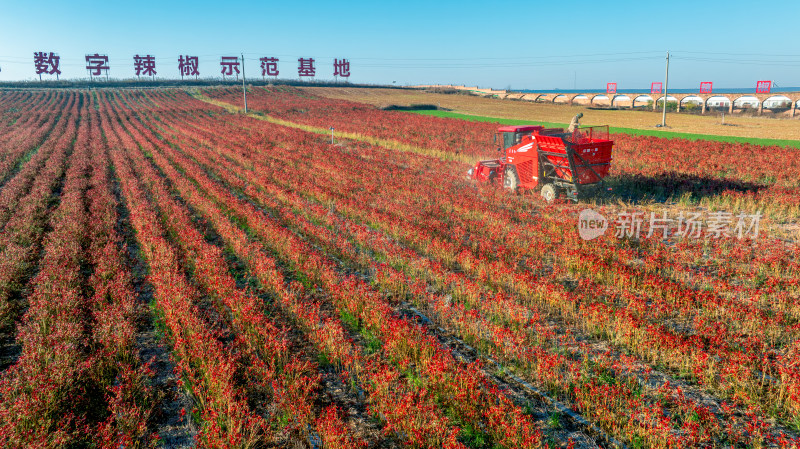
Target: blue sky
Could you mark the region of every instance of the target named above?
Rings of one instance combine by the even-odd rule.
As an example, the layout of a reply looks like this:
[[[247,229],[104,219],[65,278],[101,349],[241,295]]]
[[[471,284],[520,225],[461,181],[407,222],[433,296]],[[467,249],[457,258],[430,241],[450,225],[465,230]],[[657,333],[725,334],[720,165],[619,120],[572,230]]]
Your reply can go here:
[[[159,1],[0,1],[0,80],[35,79],[33,51],[58,52],[63,78],[87,78],[84,56],[90,53],[109,54],[111,78],[133,78],[133,54],[154,54],[159,78],[178,78],[177,59],[180,54],[199,55],[201,77],[220,77],[219,56],[245,54],[247,74],[260,77],[259,56],[279,57],[280,78],[297,79],[297,58],[315,57],[318,80],[333,80],[333,58],[348,58],[351,65],[351,82],[389,84],[451,83],[513,89],[587,89],[604,87],[607,82],[618,82],[618,88],[649,88],[651,81],[663,81],[665,52],[671,50],[670,87],[696,89],[701,81],[711,81],[719,88],[754,87],[757,80],[773,80],[781,86],[800,86],[800,47],[794,22],[800,12],[800,0],[778,0],[769,2],[719,1],[670,1],[666,11],[647,1],[498,2],[440,1],[327,2]]]

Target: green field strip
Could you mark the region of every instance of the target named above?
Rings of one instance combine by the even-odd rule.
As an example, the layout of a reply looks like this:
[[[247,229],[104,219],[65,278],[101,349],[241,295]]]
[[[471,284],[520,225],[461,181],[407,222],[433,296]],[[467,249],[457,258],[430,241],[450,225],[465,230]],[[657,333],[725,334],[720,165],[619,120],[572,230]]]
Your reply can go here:
[[[777,146],[800,148],[800,140],[756,138],[686,133],[656,130],[615,127],[609,127],[609,131],[613,133],[670,138],[682,138],[692,140],[704,140],[735,143],[747,143],[768,146],[772,145]],[[458,119],[469,121],[498,123],[505,125],[539,125],[547,127],[567,127],[569,124],[526,120],[508,119],[473,115],[437,110],[420,110],[418,111],[407,111],[415,114]]]

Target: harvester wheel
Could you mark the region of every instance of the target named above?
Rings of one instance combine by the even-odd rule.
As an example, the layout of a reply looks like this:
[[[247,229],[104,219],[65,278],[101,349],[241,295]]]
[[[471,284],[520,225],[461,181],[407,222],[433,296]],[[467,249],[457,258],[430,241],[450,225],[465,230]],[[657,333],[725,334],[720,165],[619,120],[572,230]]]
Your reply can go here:
[[[519,185],[519,178],[515,166],[507,166],[505,170],[503,181],[503,187],[512,191],[516,191]]]
[[[559,197],[559,193],[555,185],[548,183],[543,186],[541,190],[541,195],[548,203],[552,202]]]

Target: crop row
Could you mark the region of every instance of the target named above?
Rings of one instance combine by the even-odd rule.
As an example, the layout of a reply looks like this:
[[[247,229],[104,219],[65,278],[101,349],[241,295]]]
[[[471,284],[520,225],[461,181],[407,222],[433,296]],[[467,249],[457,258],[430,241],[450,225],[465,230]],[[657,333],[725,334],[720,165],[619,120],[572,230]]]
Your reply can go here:
[[[151,411],[152,397],[148,385],[149,371],[137,359],[133,341],[136,304],[116,233],[116,201],[111,188],[107,155],[96,116],[91,118],[88,105],[84,104],[80,111],[80,122],[58,201],[58,206],[48,218],[52,230],[46,236],[38,273],[31,283],[32,289],[17,341],[23,348],[18,361],[4,373],[0,385],[0,436],[5,447],[58,447],[82,444],[112,447],[145,443],[150,437],[146,423]]]
[[[228,273],[227,263],[220,248],[205,241],[199,230],[194,227],[188,210],[171,197],[166,183],[144,157],[139,152],[128,152],[138,174],[147,186],[151,196],[161,212],[162,219],[172,240],[184,254],[182,258],[193,273],[193,277],[208,295],[215,299],[214,307],[230,327],[236,337],[238,350],[243,355],[240,363],[247,374],[247,387],[249,396],[259,398],[265,406],[276,407],[279,412],[275,413],[273,419],[285,419],[290,431],[303,433],[307,439],[307,427],[315,421],[314,402],[318,393],[320,380],[316,365],[303,360],[299,352],[292,349],[286,330],[281,328],[265,314],[263,302],[250,293],[237,288],[233,276]],[[126,129],[136,143],[147,149],[153,144],[145,138],[135,124],[130,124]],[[322,426],[320,437],[325,441],[340,439],[348,440],[347,435],[332,435],[333,428]],[[326,410],[329,415],[337,416],[337,409]]]
[[[288,179],[292,179],[292,177],[290,176],[285,177]]]
[[[711,295],[705,292],[699,295],[691,295],[687,296],[685,293],[688,289],[679,289],[673,296],[678,300],[693,299],[693,304],[697,305],[701,313],[707,313],[716,314],[720,310],[730,310],[732,306],[735,312],[740,309],[744,314],[749,314],[748,320],[752,321],[753,325],[749,329],[759,329],[759,334],[763,325],[771,326],[771,330],[767,334],[774,339],[771,335],[779,334],[785,330],[791,331],[792,326],[785,327],[786,322],[779,319],[777,322],[773,319],[767,316],[760,310],[748,306],[753,301],[747,298],[744,305],[724,301],[720,304],[721,298],[715,295]],[[782,285],[786,287],[790,287],[797,282],[792,282],[788,276],[784,279],[777,279],[773,278],[761,279],[763,284],[768,286],[773,285]],[[607,246],[594,248],[590,252],[597,252],[598,249],[602,250],[605,248],[605,254],[600,255],[604,257],[614,257],[619,260],[618,254],[620,250],[617,246]],[[791,296],[785,293],[781,297],[785,298],[783,304],[791,304]],[[728,286],[730,290],[734,290],[740,293],[742,289],[737,285],[731,285],[729,282]],[[639,272],[636,276],[646,280],[649,276],[641,274],[641,270],[634,270]],[[776,337],[774,338],[791,341],[795,339],[790,335],[787,337]],[[553,245],[563,245],[564,241],[556,241]],[[582,249],[580,254],[586,254],[586,251]],[[574,237],[571,241],[579,244]],[[573,231],[565,235],[574,235]],[[655,288],[661,288],[660,284],[655,286]],[[511,233],[503,233],[505,237]],[[503,248],[494,247],[502,251]],[[721,282],[717,282],[718,287]],[[684,308],[683,310],[693,310]],[[542,236],[533,236],[537,238]],[[563,231],[556,229],[560,232],[564,232]],[[735,324],[738,320],[733,321]],[[580,262],[579,258],[576,262]],[[419,193],[414,192],[415,195]],[[544,240],[540,238],[539,241]]]
[[[0,327],[6,333],[12,333],[13,326],[23,309],[23,302],[19,295],[39,255],[44,228],[54,192],[61,182],[67,163],[67,159],[72,150],[72,141],[76,133],[79,110],[78,100],[81,96],[75,95],[70,99],[69,110],[49,135],[47,139],[20,172],[4,185],[0,195],[0,227],[4,231],[0,235]]]
[[[300,265],[302,272],[330,292],[335,306],[353,316],[361,327],[383,342],[384,350],[402,368],[406,370],[416,367],[417,374],[429,392],[448,405],[452,413],[456,413],[459,418],[475,424],[480,423],[498,443],[508,446],[538,444],[538,431],[529,424],[520,427],[526,418],[503,396],[493,391],[473,368],[460,368],[449,353],[441,348],[438,344],[404,319],[396,316],[389,306],[367,286],[356,278],[340,276],[330,260],[295,237],[282,226],[264,217],[255,223],[247,222],[254,230],[264,236],[264,242],[273,245],[282,240],[287,242],[273,249],[282,253],[291,263]],[[201,184],[215,197],[227,199],[222,203],[232,210],[251,220],[259,216],[250,204],[237,199],[213,184],[207,179]],[[192,175],[194,179],[201,180],[206,176],[200,173]],[[515,425],[510,425],[509,419],[514,419]],[[182,167],[186,174],[190,169]]]
[[[760,343],[764,325],[768,326],[767,338],[781,340],[790,343],[796,340],[792,333],[795,326],[783,321],[778,315],[778,321],[757,308],[750,307],[746,304],[736,304],[724,301],[720,304],[720,298],[710,293],[693,291],[666,279],[655,277],[646,273],[637,275],[635,270],[620,264],[614,266],[604,265],[600,262],[600,267],[584,263],[586,273],[606,273],[613,285],[629,287],[638,284],[652,285],[650,296],[616,295],[612,298],[601,298],[590,301],[588,305],[594,305],[595,312],[588,315],[597,318],[583,322],[594,332],[611,333],[615,340],[626,336],[630,347],[641,350],[642,342],[649,342],[649,353],[652,360],[663,363],[664,359],[661,353],[664,349],[673,350],[675,361],[666,360],[678,369],[687,369],[695,373],[701,380],[717,384],[719,373],[724,374],[723,380],[727,385],[715,385],[722,389],[735,388],[744,389],[754,395],[755,402],[772,401],[777,397],[779,402],[789,399],[787,406],[790,411],[795,407],[796,401],[795,382],[796,374],[791,366],[782,360],[788,360],[784,357],[759,357],[766,352],[764,343]],[[658,322],[659,316],[650,317],[653,301],[660,302],[663,310],[660,316],[682,314],[690,319],[682,318],[679,322],[692,324],[699,332],[706,332],[708,336],[686,338],[663,325],[655,327],[651,323]],[[328,166],[319,168],[330,175],[320,177],[318,184],[341,178],[340,184],[346,187],[338,187],[344,192],[352,191],[352,179],[342,173],[347,164],[333,163]],[[598,249],[607,254],[613,254],[616,248],[599,246],[589,251],[585,250],[565,254],[568,263],[580,263],[581,259],[594,257],[594,261],[598,261],[597,255],[592,253]],[[747,320],[755,319],[755,326],[750,328],[750,335],[745,334],[745,342],[733,327],[734,333],[725,330],[731,325],[738,326],[742,317]],[[355,210],[363,209],[359,205],[395,201],[403,189],[398,187],[388,201],[380,197],[368,199],[351,200]],[[772,384],[768,385],[767,394],[763,393],[763,374],[769,373],[784,380],[783,387],[776,390]],[[563,245],[563,240],[557,237],[565,232],[556,228],[556,234],[551,236],[532,235],[530,241],[553,242],[554,251],[559,242]],[[395,206],[387,206],[385,210],[394,212],[395,216],[414,214],[420,217],[425,213],[417,208],[405,210]],[[623,331],[630,328],[632,318],[640,321],[638,327],[642,330],[642,334],[630,336],[629,331]],[[615,309],[624,312],[616,322],[608,322],[602,318]],[[587,296],[603,292],[602,285],[595,288],[590,284],[582,283]],[[741,368],[748,365],[751,374],[743,379],[751,378],[755,381],[741,385]],[[695,317],[695,307],[712,314],[711,318],[698,321]],[[389,179],[391,171],[385,170],[385,174],[369,175],[368,179]],[[721,368],[714,361],[720,356],[725,358],[730,369]],[[630,310],[637,311],[635,315],[631,316],[627,304],[631,301],[635,301],[642,306]],[[442,245],[429,240],[422,247],[442,249]],[[520,269],[510,266],[499,272],[517,272],[516,276],[524,274]],[[692,352],[699,352],[696,356],[687,357],[685,353],[687,346],[696,348]],[[281,179],[302,179],[303,177],[286,173]],[[444,223],[438,229],[458,229],[451,223]],[[731,345],[718,348],[718,342],[726,340],[725,333]],[[557,306],[570,308],[570,302],[554,301]],[[648,336],[655,329],[662,335],[658,339]],[[456,248],[449,252],[450,261],[459,254]],[[426,235],[425,229],[410,241],[418,240]],[[286,168],[275,165],[271,170],[280,171]],[[628,277],[627,281],[615,278],[621,274]],[[421,192],[409,195],[409,202],[413,196],[421,197]],[[686,300],[691,300],[692,307],[685,307]],[[792,345],[788,345],[788,357],[790,357]],[[507,285],[513,285],[514,279],[510,278]],[[536,293],[536,288],[528,288],[529,292]],[[314,189],[310,186],[303,186],[310,192]],[[742,353],[746,357],[738,357],[736,353]],[[609,309],[606,303],[616,306]],[[417,218],[417,222],[428,218]],[[660,298],[665,292],[669,296]],[[620,304],[620,298],[627,301]],[[717,354],[710,356],[710,350]],[[499,235],[509,235],[502,231]],[[473,262],[466,266],[476,266]],[[606,270],[596,270],[604,266]],[[775,334],[787,336],[779,338]],[[459,201],[455,196],[452,201]],[[365,214],[361,211],[362,220]],[[631,279],[631,271],[635,275]],[[672,344],[664,344],[665,340]],[[751,358],[748,354],[756,355]],[[386,187],[384,180],[382,187]],[[461,259],[461,266],[465,265]],[[734,352],[728,353],[731,348]],[[518,228],[515,233],[520,233]]]
[[[154,316],[177,364],[175,373],[198,407],[184,411],[199,427],[199,447],[254,447],[300,440],[325,447],[358,447],[398,441],[416,447],[541,447],[552,439],[571,445],[567,431],[545,427],[542,413],[520,406],[502,379],[511,371],[569,406],[609,434],[634,446],[769,445],[788,447],[800,441],[788,428],[800,425],[800,357],[799,249],[771,239],[702,241],[627,240],[608,236],[585,243],[575,233],[578,206],[543,204],[530,197],[475,185],[463,178],[464,160],[482,155],[497,124],[475,124],[380,110],[359,104],[311,97],[297,88],[255,89],[251,105],[262,117],[231,114],[179,90],[7,93],[0,95],[0,305],[8,367],[0,377],[0,438],[4,445],[131,447],[157,446],[158,397],[149,363],[138,358],[137,324]],[[758,160],[763,148],[618,137],[618,184],[659,186],[720,180],[709,185],[715,206],[766,207],[777,214],[795,207],[795,165],[791,160],[772,171],[730,165],[736,150]],[[386,436],[368,435],[332,389],[332,375],[350,402],[365,405]],[[129,267],[135,262],[147,266],[146,291],[152,285],[153,299],[146,311]],[[299,125],[348,131],[370,143],[341,139],[333,146],[325,136],[297,129]],[[641,150],[649,144],[669,156],[683,147],[693,164],[667,164],[666,156]],[[465,363],[450,335],[476,347],[475,362]],[[238,91],[206,88],[205,97],[237,103]],[[293,122],[283,126],[268,123],[263,114]],[[720,153],[713,163],[697,162],[712,152]],[[616,207],[597,209],[608,216]]]
[[[662,139],[656,140],[662,151],[648,151],[647,138],[643,137],[635,138],[641,144],[631,145],[626,144],[628,138],[635,139],[633,136],[615,135],[618,150],[615,156],[615,173],[626,173],[630,171],[632,176],[641,176],[642,183],[656,184],[656,179],[646,180],[647,176],[651,177],[656,174],[667,178],[685,172],[686,168],[676,168],[675,157],[665,158],[663,162],[658,163],[651,173],[646,174],[624,168],[627,161],[640,161],[644,158],[658,158],[668,150],[670,155],[689,156],[693,158],[712,161],[715,167],[723,166],[717,161],[720,156],[729,161],[726,165],[733,174],[729,175],[737,179],[744,179],[744,175],[739,176],[737,171],[755,167],[770,167],[771,173],[777,170],[788,170],[782,177],[785,181],[784,185],[791,190],[794,182],[799,179],[795,172],[797,165],[791,149],[770,148],[753,145],[745,145],[747,154],[757,153],[763,157],[771,158],[764,164],[743,165],[738,163],[741,159],[742,150],[735,145],[710,142],[689,142],[678,139]],[[392,120],[396,112],[378,110],[369,106],[320,98],[311,98],[300,91],[289,88],[277,88],[273,91],[255,90],[255,108],[258,109],[260,102],[273,111],[282,111],[285,107],[284,102],[297,102],[297,107],[290,108],[294,115],[288,118],[302,122],[310,117],[320,117],[331,120],[337,120],[347,123],[358,123],[362,133],[369,133],[370,126],[364,126],[359,116],[360,111],[368,111],[372,114]],[[699,249],[703,255],[703,260],[708,260],[706,266],[729,266],[729,253],[716,258],[714,254],[728,248],[741,249],[744,245],[714,242],[713,246],[692,241],[679,242],[681,252],[675,251],[671,256],[678,257],[684,254],[692,254],[684,248]],[[771,267],[751,258],[739,266],[749,270],[753,277],[759,279],[759,285],[768,285],[760,281],[760,276],[769,274]],[[407,114],[399,114],[404,118],[403,126],[416,127],[419,133],[425,134],[425,130],[433,118],[416,116]],[[732,194],[732,203],[724,207],[751,212],[763,208],[765,202],[757,201],[748,206],[737,202],[740,195]],[[487,124],[471,123],[465,129],[464,122],[457,120],[445,120],[450,126],[467,132],[475,126],[489,126],[484,132],[491,133],[497,125]],[[223,89],[206,91],[209,96],[228,99],[235,103],[239,97],[233,95],[232,91]],[[314,106],[329,104],[336,109],[338,115],[318,115]],[[800,205],[795,194],[787,197],[792,200],[778,207],[782,214],[790,213],[791,207]],[[771,245],[770,252],[786,260],[794,259],[797,268],[797,259],[786,253],[786,248],[780,248],[776,253],[772,251],[775,247]],[[460,164],[454,163],[449,165],[451,173],[458,173],[462,171]],[[697,270],[688,269],[679,275],[693,275]],[[428,140],[437,138],[437,133],[429,132],[427,136]],[[521,211],[526,210],[519,201],[513,204]],[[763,252],[764,242],[760,240],[757,253]],[[775,159],[788,161],[776,168]],[[687,165],[691,169],[697,168],[697,160]],[[697,155],[691,149],[695,147],[702,147]],[[657,249],[664,249],[663,245],[653,245]],[[484,210],[482,219],[489,217]],[[714,179],[707,179],[708,183],[713,183]],[[420,145],[428,147],[423,140]],[[502,205],[493,204],[494,209]],[[714,174],[709,172],[702,176]],[[391,139],[390,134],[384,137]]]
[[[492,156],[494,148],[490,145],[497,123],[472,122],[434,117],[418,116],[400,112],[382,110],[366,104],[314,96],[300,89],[279,86],[253,89],[248,97],[248,106],[279,118],[327,128],[331,126],[340,129],[390,139],[404,140],[420,147],[465,152],[478,156]],[[794,161],[792,148],[767,147],[751,144],[700,141],[619,134],[612,134],[615,143],[615,168],[621,173],[636,173],[645,177],[670,172],[701,176],[723,174],[737,180],[755,182],[771,178],[773,182],[795,187],[800,176],[800,166]],[[204,89],[203,94],[235,104],[241,103],[241,89],[230,88],[226,89]],[[748,164],[742,165],[741,160],[747,160]]]
[[[278,198],[282,194],[274,190],[270,190],[267,195],[263,195],[259,196],[257,192],[255,195],[260,199],[267,198],[267,202],[272,197]],[[305,177],[302,175],[296,175],[286,174],[286,176],[281,176],[280,179],[302,179]],[[224,165],[224,160],[216,160],[211,163],[207,164],[210,166],[216,167]],[[177,133],[183,135],[190,135],[190,132],[187,132],[184,128]],[[247,183],[249,184],[253,182],[252,175],[247,177]],[[492,333],[487,330],[493,327],[490,325],[486,325],[484,331],[487,333]],[[274,178],[271,176],[267,177],[261,177],[257,179],[265,180],[269,178]],[[339,163],[334,163],[337,167],[341,168],[343,164]],[[472,325],[477,328],[481,328],[484,326],[478,325]],[[218,143],[215,142],[214,148],[219,148]],[[209,139],[210,136],[203,136],[202,139]],[[247,161],[247,164],[253,164],[253,161]],[[341,228],[337,228],[339,233],[343,230]],[[244,188],[241,184],[241,179],[239,187],[243,189]],[[235,178],[226,177],[226,179],[230,180]],[[292,207],[298,207],[297,204],[293,204]],[[253,190],[249,188],[248,192],[253,192]],[[385,243],[378,243],[379,245],[383,245]],[[235,168],[231,173],[235,173]],[[326,214],[330,216],[330,211]],[[343,203],[338,203],[336,204],[340,205]],[[359,204],[364,204],[364,201]],[[250,193],[251,196],[255,194]],[[328,153],[328,157],[331,155]],[[234,184],[237,182],[234,180]],[[487,301],[490,303],[493,301]]]

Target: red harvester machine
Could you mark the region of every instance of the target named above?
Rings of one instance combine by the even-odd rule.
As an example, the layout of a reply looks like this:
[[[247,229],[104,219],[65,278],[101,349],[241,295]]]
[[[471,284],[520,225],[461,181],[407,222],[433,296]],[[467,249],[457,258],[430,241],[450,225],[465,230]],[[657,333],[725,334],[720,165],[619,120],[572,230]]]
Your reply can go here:
[[[505,151],[505,157],[493,160],[479,161],[476,166],[468,171],[470,177],[479,181],[495,183],[512,190],[541,188],[541,194],[548,203],[563,195],[574,201],[603,186],[603,179],[608,174],[612,157],[613,141],[608,139],[608,126],[581,127],[570,133],[560,128],[545,128],[541,126],[504,126],[499,128],[495,138],[495,144],[498,137],[502,139],[503,147],[498,147],[498,151]]]

